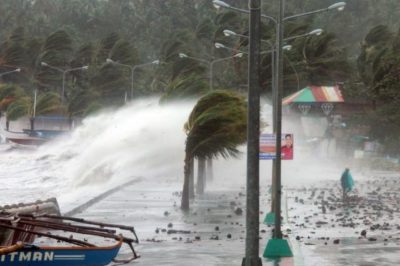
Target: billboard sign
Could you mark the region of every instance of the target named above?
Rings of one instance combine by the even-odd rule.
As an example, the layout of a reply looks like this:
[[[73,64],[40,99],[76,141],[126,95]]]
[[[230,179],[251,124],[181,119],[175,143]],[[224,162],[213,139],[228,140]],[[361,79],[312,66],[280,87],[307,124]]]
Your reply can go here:
[[[262,160],[271,160],[276,158],[276,141],[275,134],[261,134],[260,137],[260,149],[259,158]],[[284,160],[293,160],[293,134],[282,134],[281,137],[281,159]]]

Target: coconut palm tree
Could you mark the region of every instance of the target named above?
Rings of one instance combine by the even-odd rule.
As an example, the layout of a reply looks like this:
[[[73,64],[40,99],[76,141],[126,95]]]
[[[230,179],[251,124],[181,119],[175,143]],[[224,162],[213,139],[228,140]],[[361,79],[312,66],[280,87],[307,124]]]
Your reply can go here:
[[[21,117],[26,116],[33,116],[33,101],[32,97],[24,95],[24,96],[20,97],[8,105],[6,112],[8,122],[9,121],[16,120]],[[50,92],[46,93],[40,94],[37,100],[36,109],[36,114],[40,115],[52,113],[61,113],[66,112],[61,105],[59,96],[57,93]]]
[[[2,110],[2,111],[6,110],[9,104],[16,99],[24,95],[24,91],[20,86],[13,84],[1,84],[0,87],[0,110]]]
[[[361,52],[357,60],[357,65],[360,76],[365,85],[371,88],[378,81],[382,78],[382,74],[385,68],[383,60],[390,51],[391,46],[394,39],[394,35],[387,26],[379,25],[369,31],[361,45]]]
[[[379,140],[384,145],[385,153],[397,156],[399,148],[400,116],[398,109],[400,102],[400,92],[399,94],[400,79],[398,74],[400,70],[400,31],[396,34],[392,33],[386,26],[377,26],[370,30],[362,44],[362,50],[358,60],[360,75],[363,81],[367,86],[367,96],[374,103],[375,109],[366,116],[364,118],[371,127],[371,136]]]
[[[130,85],[131,77],[129,68],[115,65],[110,63],[106,63],[106,59],[109,58],[116,62],[132,66],[140,63],[137,49],[118,34],[116,33],[110,33],[100,41],[99,48],[95,52],[93,60],[94,68],[96,68],[91,79],[90,84],[95,93],[105,102],[113,104],[120,104],[124,102],[124,95]]]
[[[223,91],[213,91],[202,97],[197,103],[191,113],[184,127],[186,131],[187,135],[185,150],[184,179],[181,208],[184,210],[189,210],[189,200],[190,182],[192,162],[194,158],[202,159],[213,158],[220,156],[226,158],[231,156],[236,157],[239,153],[237,146],[245,142],[246,138],[247,116],[247,106],[244,98],[235,92]],[[204,186],[204,179],[197,183]]]
[[[331,33],[323,33],[318,36],[308,36],[310,37],[296,39],[292,44],[295,47],[289,52],[288,57],[296,66],[297,72],[301,76],[300,81],[302,86],[311,84],[316,85],[327,85],[332,84],[338,81],[342,81],[347,80],[351,71],[351,68],[347,58],[346,51],[339,43],[335,35]],[[287,65],[287,71],[292,72],[288,63]]]
[[[37,59],[38,66],[41,62],[45,62],[50,65],[63,69],[69,67],[70,59],[73,54],[73,41],[71,36],[65,30],[59,30],[54,32],[47,37],[42,47],[40,54]],[[58,71],[48,67],[42,67],[40,72],[36,73],[36,79],[40,89],[49,91],[52,90],[57,86],[61,87],[61,82],[62,76]]]

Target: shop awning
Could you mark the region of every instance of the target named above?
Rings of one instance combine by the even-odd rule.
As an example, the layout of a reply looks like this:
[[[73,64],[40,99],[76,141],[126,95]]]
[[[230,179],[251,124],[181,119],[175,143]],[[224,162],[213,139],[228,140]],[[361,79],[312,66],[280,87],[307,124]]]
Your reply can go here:
[[[293,94],[286,97],[282,100],[282,105],[286,105],[294,103],[322,103],[326,102],[327,103],[344,102],[344,100],[340,90],[338,86],[310,86],[305,88]]]

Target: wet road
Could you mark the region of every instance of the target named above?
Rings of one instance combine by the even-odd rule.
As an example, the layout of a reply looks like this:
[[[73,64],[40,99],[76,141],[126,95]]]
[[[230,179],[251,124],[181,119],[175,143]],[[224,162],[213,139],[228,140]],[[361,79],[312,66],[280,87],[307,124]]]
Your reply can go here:
[[[134,225],[141,242],[136,248],[141,257],[129,265],[241,265],[245,243],[244,204],[245,200],[244,189],[235,191],[219,189],[209,192],[204,196],[196,200],[189,215],[185,215],[179,210],[181,184],[172,182],[146,183],[141,182],[124,188],[91,207],[78,216],[90,219],[109,222]],[[371,214],[372,206],[367,205],[376,199],[369,192],[374,187],[366,182],[356,194],[362,199],[355,206],[342,209],[340,201],[327,198],[340,196],[340,191],[335,189],[335,185],[324,182],[322,186],[307,190],[297,188],[287,190],[283,204],[289,206],[283,217],[290,222],[283,226],[283,232],[288,235],[295,258],[286,258],[278,262],[263,259],[263,265],[305,265],[309,266],[362,265],[400,265],[400,238],[397,209]],[[271,227],[260,224],[260,254],[262,254],[271,232]],[[269,207],[267,189],[263,189],[261,200],[261,210],[265,212]],[[396,203],[391,194],[382,193],[381,206],[387,206],[385,200]],[[367,230],[367,237],[360,237],[361,230]],[[371,225],[382,224],[381,228],[372,230]],[[324,207],[321,205],[325,198],[330,203]],[[261,223],[266,213],[262,213],[259,218]],[[127,250],[123,249],[123,256],[127,256]],[[383,227],[389,220],[391,226]],[[182,230],[177,234],[172,230]]]
[[[185,215],[179,210],[180,198],[177,192],[180,191],[180,184],[172,183],[159,183],[155,184],[139,183],[125,188],[89,208],[78,216],[84,218],[115,223],[134,225],[141,243],[135,247],[141,258],[129,265],[240,265],[244,254],[245,236],[244,212],[240,214],[239,208],[243,208],[245,197],[242,191],[216,191],[208,193],[203,197],[196,200],[189,215]],[[270,229],[264,225],[260,225],[260,253],[262,253],[268,240]],[[293,265],[293,259],[286,259],[278,265]],[[271,261],[264,260],[263,265],[277,265]],[[122,256],[127,256],[128,251],[124,248]],[[171,230],[181,230],[185,233],[175,233]],[[260,221],[264,218],[260,216]]]

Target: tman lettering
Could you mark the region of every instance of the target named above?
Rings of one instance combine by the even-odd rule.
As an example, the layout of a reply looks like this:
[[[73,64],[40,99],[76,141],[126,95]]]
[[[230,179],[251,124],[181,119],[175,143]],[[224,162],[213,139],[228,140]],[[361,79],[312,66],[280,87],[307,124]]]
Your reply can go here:
[[[17,261],[21,262],[38,261],[53,261],[54,259],[54,252],[42,252],[38,251],[32,252],[25,252],[21,251],[23,252],[15,252],[3,255],[1,255],[0,260],[1,262],[5,262],[7,261],[12,262]]]

